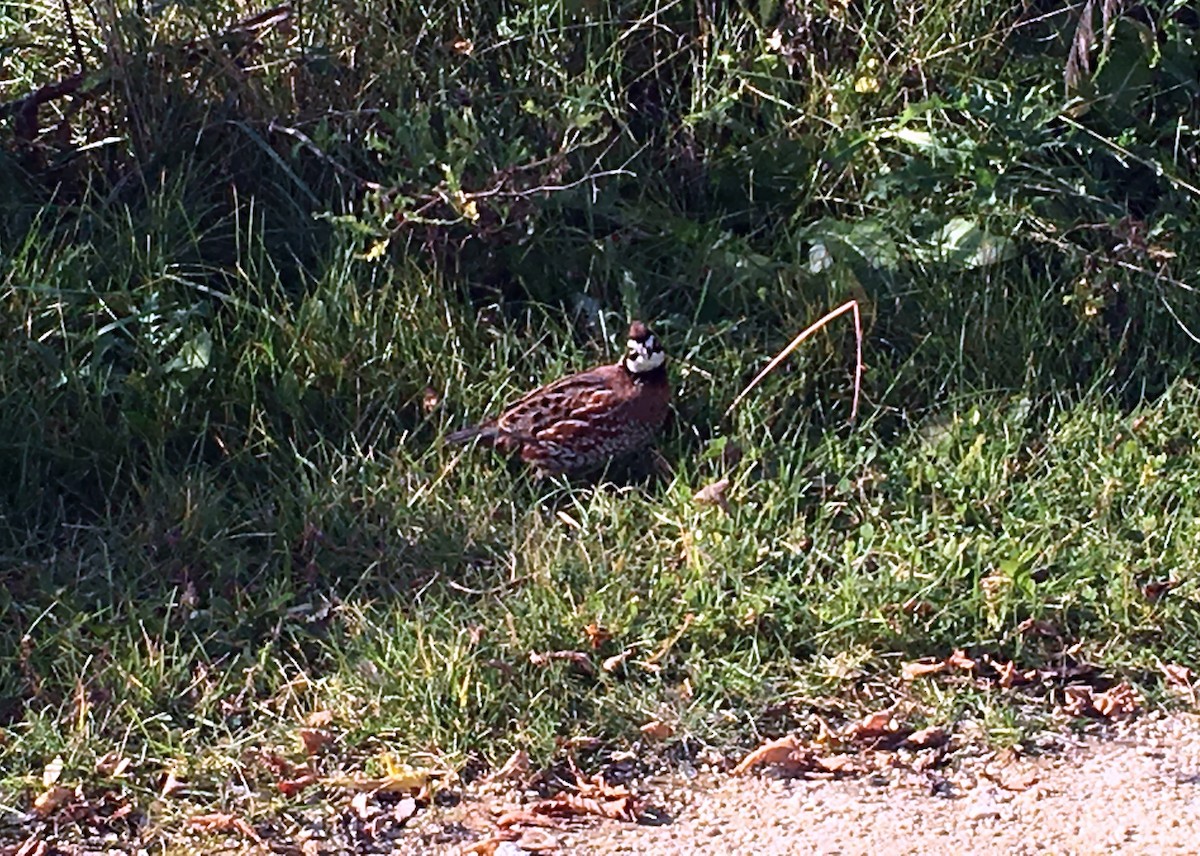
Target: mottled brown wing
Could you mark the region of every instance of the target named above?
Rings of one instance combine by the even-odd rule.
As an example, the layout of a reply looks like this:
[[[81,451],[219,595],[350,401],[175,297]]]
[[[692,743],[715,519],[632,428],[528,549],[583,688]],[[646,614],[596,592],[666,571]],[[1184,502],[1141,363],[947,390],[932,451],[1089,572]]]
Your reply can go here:
[[[619,404],[619,394],[612,386],[604,369],[597,369],[568,377],[531,392],[514,403],[495,419],[494,426],[501,431],[524,440],[557,440],[587,430],[587,424]]]

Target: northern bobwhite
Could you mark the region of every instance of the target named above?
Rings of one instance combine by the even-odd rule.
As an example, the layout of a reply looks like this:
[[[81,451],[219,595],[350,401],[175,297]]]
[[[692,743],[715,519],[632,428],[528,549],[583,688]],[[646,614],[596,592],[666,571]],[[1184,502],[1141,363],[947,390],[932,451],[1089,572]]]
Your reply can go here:
[[[641,321],[634,321],[629,328],[626,354],[618,362],[571,375],[526,394],[494,418],[448,435],[446,441],[458,443],[475,438],[508,454],[519,453],[522,460],[534,466],[538,476],[580,472],[599,467],[613,459],[646,447],[667,416],[670,396],[665,353],[658,339]]]

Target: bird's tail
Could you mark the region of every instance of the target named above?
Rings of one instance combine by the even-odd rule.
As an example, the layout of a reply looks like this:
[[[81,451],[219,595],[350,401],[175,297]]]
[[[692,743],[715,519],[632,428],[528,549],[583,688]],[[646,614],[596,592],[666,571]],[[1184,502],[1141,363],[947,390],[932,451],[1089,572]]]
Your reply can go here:
[[[508,433],[499,429],[491,419],[480,424],[467,427],[451,433],[445,436],[445,442],[459,444],[478,438],[482,443],[489,445],[502,445],[507,441]]]
[[[445,436],[445,441],[448,443],[458,444],[465,443],[482,434],[482,426],[469,426],[469,427],[455,431]]]

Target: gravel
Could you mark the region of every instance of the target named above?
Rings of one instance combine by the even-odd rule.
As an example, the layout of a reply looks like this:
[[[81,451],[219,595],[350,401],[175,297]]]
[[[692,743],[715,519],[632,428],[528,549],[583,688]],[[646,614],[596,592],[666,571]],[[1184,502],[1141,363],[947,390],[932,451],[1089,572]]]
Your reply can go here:
[[[562,854],[644,854],[650,856],[685,854],[962,854],[1148,854],[1200,852],[1200,720],[1192,714],[1149,715],[1130,725],[1109,725],[1084,738],[1065,731],[1038,741],[1043,750],[1035,755],[985,751],[959,751],[941,769],[918,772],[905,765],[854,778],[779,778],[769,773],[739,777],[710,775],[639,783],[639,791],[660,814],[658,825],[602,821],[543,831],[537,841],[544,845],[548,831]],[[406,842],[414,853],[461,853],[463,840],[439,849],[435,832],[443,822],[475,841],[491,833],[495,797],[469,796],[443,818],[432,812]],[[499,852],[514,856],[526,851],[519,839]]]

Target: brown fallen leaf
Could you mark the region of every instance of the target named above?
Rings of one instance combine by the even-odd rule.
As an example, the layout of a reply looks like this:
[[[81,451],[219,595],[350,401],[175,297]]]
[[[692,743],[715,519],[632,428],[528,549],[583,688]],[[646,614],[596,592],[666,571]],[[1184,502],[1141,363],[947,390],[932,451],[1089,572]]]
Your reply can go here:
[[[601,647],[612,638],[612,634],[604,627],[595,622],[591,622],[584,629],[584,633],[589,645],[595,650]]]
[[[305,725],[311,728],[323,728],[331,724],[334,718],[333,712],[329,710],[318,710],[309,714],[305,721]]]
[[[205,832],[222,833],[237,832],[250,839],[260,846],[265,847],[265,842],[248,822],[242,818],[229,814],[217,813],[189,817],[187,823],[190,828]]]
[[[528,656],[531,664],[542,667],[556,660],[566,660],[586,674],[594,674],[595,668],[589,656],[585,652],[566,650],[561,650],[544,653],[532,652]]]
[[[1141,588],[1142,592],[1146,599],[1151,602],[1157,602],[1163,599],[1168,593],[1179,585],[1179,581],[1172,579],[1146,582]]]
[[[601,738],[591,735],[574,735],[569,737],[560,737],[556,738],[556,744],[561,748],[585,751],[592,751],[597,749],[605,743]]]
[[[334,737],[329,731],[319,728],[301,728],[296,731],[303,751],[310,756],[318,755],[322,749],[333,741]]]
[[[1130,684],[1124,682],[1092,697],[1093,708],[1104,717],[1112,717],[1129,715],[1137,712],[1142,707],[1140,697]]]
[[[1037,679],[1038,673],[1037,669],[1023,670],[1018,670],[1013,661],[1007,661],[997,666],[998,674],[998,684],[1005,689],[1030,683]]]
[[[55,812],[75,796],[75,790],[61,785],[52,785],[35,798],[32,806],[35,813],[44,818]]]
[[[47,856],[50,852],[49,846],[46,842],[35,835],[31,835],[13,852],[13,856]]]
[[[116,752],[110,752],[95,761],[94,769],[97,775],[114,778],[120,778],[126,773],[131,764],[131,760]]]
[[[168,770],[165,775],[159,791],[160,798],[167,798],[185,789],[185,783],[176,776],[174,770]]]
[[[670,738],[674,733],[673,727],[658,720],[653,720],[642,725],[639,729],[642,734],[653,740],[662,741]]]
[[[911,597],[901,605],[901,609],[905,614],[920,617],[929,617],[936,610],[933,604],[915,597]]]
[[[861,766],[857,757],[849,754],[838,754],[830,756],[815,756],[811,758],[811,765],[814,772],[828,773],[836,775],[858,772]]]
[[[902,663],[901,676],[904,681],[911,681],[926,676],[943,672],[948,668],[945,661],[934,660],[930,658],[925,658],[920,660]]]
[[[307,773],[292,779],[288,779],[277,782],[277,787],[281,794],[285,796],[293,796],[303,791],[309,787],[319,782],[318,778],[315,774]]]
[[[418,807],[417,801],[411,797],[405,797],[398,802],[392,809],[392,820],[398,824],[402,824],[415,815]]]
[[[936,748],[945,744],[949,737],[947,731],[939,726],[931,726],[914,732],[906,737],[903,743],[907,746],[918,749]]]
[[[967,656],[964,650],[960,649],[956,649],[946,660],[947,666],[965,671],[972,671],[977,667],[977,662],[973,659]]]
[[[729,514],[729,504],[726,494],[731,481],[727,478],[722,478],[710,484],[695,493],[693,501],[700,505],[718,506],[724,513]]]
[[[512,753],[503,765],[488,778],[492,781],[516,781],[523,780],[528,774],[530,770],[530,758],[527,752],[521,748]]]
[[[1036,768],[1021,764],[1021,754],[1016,748],[1010,747],[1001,751],[983,767],[983,776],[992,781],[1005,790],[1019,792],[1027,790],[1040,780],[1040,773]]]
[[[805,751],[796,736],[790,734],[784,737],[764,743],[746,755],[732,770],[732,775],[742,775],[754,768],[761,765],[778,765],[792,761]]]
[[[599,798],[568,793],[560,793],[551,798],[540,801],[531,807],[533,811],[553,816],[592,815],[609,819],[633,822],[637,820],[640,806],[632,794],[617,797]]]
[[[42,775],[42,783],[44,788],[49,788],[58,782],[64,767],[64,761],[61,755],[57,755],[54,759],[45,765]]]
[[[1027,618],[1017,626],[1017,631],[1025,636],[1040,636],[1048,638],[1060,638],[1060,634],[1058,628],[1050,621],[1042,619]]]
[[[1164,664],[1162,668],[1168,685],[1182,687],[1186,689],[1191,689],[1193,678],[1193,672],[1189,667],[1175,663]]]
[[[601,665],[601,669],[607,673],[611,673],[619,667],[636,652],[636,648],[631,647],[615,655],[609,657],[604,660]]]
[[[1064,710],[1071,715],[1083,715],[1094,710],[1092,688],[1086,685],[1071,685],[1064,688]]]
[[[861,742],[868,742],[903,738],[907,733],[896,719],[892,710],[886,709],[868,714],[857,722],[853,723],[846,729],[845,736],[849,739]]]

